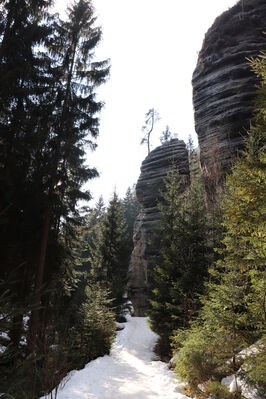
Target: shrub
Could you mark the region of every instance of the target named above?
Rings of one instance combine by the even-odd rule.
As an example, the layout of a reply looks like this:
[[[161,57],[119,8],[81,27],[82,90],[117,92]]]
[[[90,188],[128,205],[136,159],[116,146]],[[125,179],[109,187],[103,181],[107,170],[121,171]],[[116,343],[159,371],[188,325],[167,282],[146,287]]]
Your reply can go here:
[[[247,384],[255,388],[258,392],[261,397],[266,397],[266,382],[265,378],[266,362],[266,342],[262,341],[258,348],[258,352],[250,355],[245,361],[241,369],[240,374],[241,378],[244,379]],[[264,340],[265,341],[266,337]]]
[[[241,399],[242,395],[238,392],[234,392],[234,393],[229,392],[229,388],[223,385],[218,381],[209,381],[207,385],[206,386],[206,392],[207,396],[212,398],[213,399]]]
[[[212,351],[209,336],[199,327],[194,327],[189,331],[187,332],[187,336],[180,351],[179,351],[176,363],[175,371],[178,377],[183,381],[187,381],[191,389],[197,389],[198,385],[207,381],[214,375],[218,365],[215,360],[215,355]],[[172,346],[178,348],[179,348],[180,337],[184,337],[184,331],[179,332],[177,331],[172,339]]]

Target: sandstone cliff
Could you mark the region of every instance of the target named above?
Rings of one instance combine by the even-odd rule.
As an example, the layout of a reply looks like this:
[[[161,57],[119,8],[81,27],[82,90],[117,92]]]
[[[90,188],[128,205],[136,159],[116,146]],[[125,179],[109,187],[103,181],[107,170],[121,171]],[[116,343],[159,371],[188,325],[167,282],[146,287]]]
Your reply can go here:
[[[149,278],[149,271],[154,265],[159,254],[159,242],[158,238],[160,230],[160,214],[157,207],[158,200],[160,200],[160,192],[164,187],[164,180],[170,167],[173,163],[177,165],[180,175],[185,177],[185,181],[189,181],[189,167],[187,150],[184,142],[177,139],[173,139],[152,151],[143,162],[141,168],[141,174],[136,186],[136,192],[137,198],[141,206],[141,210],[136,221],[134,231],[134,248],[131,259],[128,288],[130,298],[134,307],[136,316],[143,316],[147,308],[146,295],[147,290],[146,285]]]
[[[195,124],[199,142],[201,164],[204,174],[205,186],[207,194],[207,199],[211,201],[216,194],[216,190],[221,184],[225,174],[231,164],[232,159],[241,146],[243,138],[249,126],[252,115],[252,110],[255,91],[256,78],[247,64],[247,58],[255,56],[261,51],[266,49],[266,35],[262,32],[266,30],[266,0],[243,0],[217,18],[211,28],[206,33],[202,48],[199,54],[197,65],[193,75],[193,98],[195,113]]]

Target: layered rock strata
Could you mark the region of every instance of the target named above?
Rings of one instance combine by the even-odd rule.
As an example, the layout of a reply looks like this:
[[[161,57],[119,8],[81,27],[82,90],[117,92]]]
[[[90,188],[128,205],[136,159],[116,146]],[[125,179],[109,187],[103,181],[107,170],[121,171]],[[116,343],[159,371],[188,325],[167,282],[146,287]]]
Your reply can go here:
[[[136,221],[134,231],[134,247],[131,259],[128,288],[130,298],[134,307],[135,316],[144,316],[147,309],[147,285],[150,269],[155,265],[159,255],[159,236],[161,228],[160,215],[157,205],[161,198],[160,192],[164,189],[164,180],[172,164],[177,165],[180,175],[183,179],[185,185],[189,180],[189,167],[187,150],[184,142],[177,139],[173,139],[152,151],[142,163],[140,176],[136,186],[136,192],[137,198],[141,206],[141,210]]]
[[[215,197],[217,187],[221,186],[225,173],[229,170],[233,158],[242,145],[244,136],[249,126],[254,104],[256,78],[247,62],[247,58],[256,57],[261,51],[266,50],[266,0],[243,0],[217,18],[211,28],[206,33],[202,48],[199,54],[197,65],[193,75],[193,98],[195,113],[195,123],[200,149],[200,160],[204,175],[207,197],[210,201]]]

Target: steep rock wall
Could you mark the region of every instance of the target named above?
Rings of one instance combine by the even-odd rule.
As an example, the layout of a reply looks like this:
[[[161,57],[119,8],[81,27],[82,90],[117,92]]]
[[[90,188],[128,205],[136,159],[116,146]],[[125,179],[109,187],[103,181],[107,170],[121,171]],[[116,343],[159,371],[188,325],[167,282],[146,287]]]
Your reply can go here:
[[[195,126],[199,141],[201,166],[204,173],[205,186],[208,200],[212,201],[215,197],[217,189],[221,184],[237,151],[241,148],[242,142],[250,123],[254,101],[256,78],[247,63],[247,58],[257,56],[259,52],[266,49],[266,35],[262,32],[266,30],[266,0],[243,0],[217,18],[211,28],[206,33],[202,48],[199,54],[198,62],[192,78],[193,90],[193,98],[195,114]]]
[[[160,213],[157,207],[158,200],[160,200],[160,192],[164,187],[164,180],[172,164],[177,165],[180,175],[184,177],[184,182],[189,181],[189,174],[188,153],[184,142],[177,139],[173,139],[152,151],[142,163],[140,176],[136,186],[136,192],[137,198],[141,206],[141,210],[136,221],[134,231],[134,247],[131,259],[128,288],[130,298],[133,304],[136,316],[144,316],[147,306],[147,302],[146,298],[147,290],[146,284],[149,278],[149,271],[154,265],[159,254],[159,233],[161,228],[160,217]]]

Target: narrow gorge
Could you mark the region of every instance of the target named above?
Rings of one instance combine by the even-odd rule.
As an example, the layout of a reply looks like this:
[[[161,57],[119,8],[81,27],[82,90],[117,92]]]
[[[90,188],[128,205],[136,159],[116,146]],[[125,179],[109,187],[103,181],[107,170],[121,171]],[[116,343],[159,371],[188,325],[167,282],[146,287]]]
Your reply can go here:
[[[192,77],[195,129],[198,136],[200,167],[203,178],[207,205],[211,206],[215,201],[235,157],[243,147],[243,139],[247,133],[253,113],[257,80],[248,63],[251,58],[266,50],[266,39],[265,35],[266,19],[266,2],[262,0],[245,0],[240,2],[216,18],[214,22],[205,35],[202,47],[199,53],[197,64]],[[147,282],[149,278],[149,271],[155,264],[159,254],[160,214],[157,207],[157,203],[160,198],[160,191],[163,187],[163,182],[172,161],[177,164],[181,175],[186,177],[189,183],[189,171],[188,156],[184,141],[172,140],[152,151],[142,163],[141,172],[136,188],[137,198],[141,206],[141,211],[136,221],[134,235],[134,248],[131,258],[128,287],[130,297],[134,306],[136,316],[143,316],[147,308]]]

